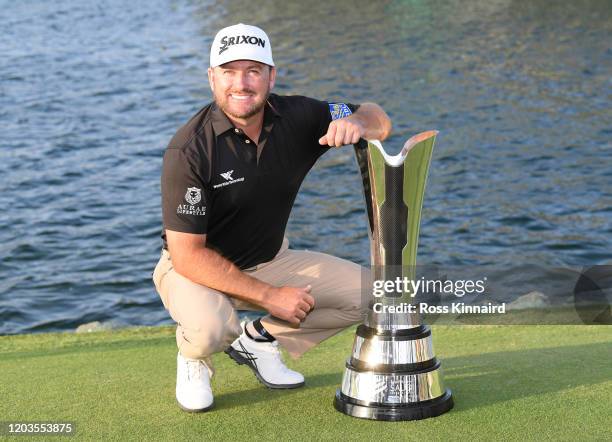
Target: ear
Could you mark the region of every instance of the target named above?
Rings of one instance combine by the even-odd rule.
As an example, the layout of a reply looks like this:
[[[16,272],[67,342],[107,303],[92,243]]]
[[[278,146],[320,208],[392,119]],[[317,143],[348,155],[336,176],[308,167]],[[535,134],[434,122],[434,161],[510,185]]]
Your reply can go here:
[[[215,68],[211,68],[209,67],[207,71],[209,83],[211,90],[214,94],[214,76],[213,69]]]
[[[275,67],[271,67],[270,74],[269,85],[269,89],[272,90],[275,84],[276,74],[276,69]]]

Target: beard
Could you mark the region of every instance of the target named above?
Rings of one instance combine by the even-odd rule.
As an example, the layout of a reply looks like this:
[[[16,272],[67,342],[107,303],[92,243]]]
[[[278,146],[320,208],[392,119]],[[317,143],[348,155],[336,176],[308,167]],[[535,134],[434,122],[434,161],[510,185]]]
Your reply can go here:
[[[229,102],[230,98],[224,93],[219,96],[215,94],[215,100],[219,108],[225,113],[233,118],[242,119],[247,119],[257,114],[264,109],[267,100],[270,92],[269,88],[261,100],[257,101],[245,109],[240,109],[240,110],[232,108]],[[254,94],[254,91],[247,89],[239,92],[245,93]]]

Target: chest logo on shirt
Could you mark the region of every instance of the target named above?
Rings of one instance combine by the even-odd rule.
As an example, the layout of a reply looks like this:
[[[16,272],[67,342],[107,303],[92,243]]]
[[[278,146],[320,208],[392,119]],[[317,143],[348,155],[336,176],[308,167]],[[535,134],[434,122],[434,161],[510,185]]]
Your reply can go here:
[[[231,170],[220,174],[224,179],[229,181],[232,180],[232,176],[231,176],[234,171],[235,170]]]
[[[225,181],[215,185],[213,185],[213,188],[218,188],[222,187],[239,182],[245,181],[243,180],[246,178],[242,177],[234,179],[232,175],[234,172],[234,170],[229,170],[229,171],[222,173],[220,173],[220,175]]]

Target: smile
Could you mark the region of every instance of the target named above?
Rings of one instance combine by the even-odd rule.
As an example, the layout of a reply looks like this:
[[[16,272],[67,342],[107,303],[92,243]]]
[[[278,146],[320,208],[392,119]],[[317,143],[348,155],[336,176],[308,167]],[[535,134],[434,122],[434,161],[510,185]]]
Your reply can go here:
[[[238,95],[230,94],[230,97],[237,100],[245,100],[251,97],[251,95]]]

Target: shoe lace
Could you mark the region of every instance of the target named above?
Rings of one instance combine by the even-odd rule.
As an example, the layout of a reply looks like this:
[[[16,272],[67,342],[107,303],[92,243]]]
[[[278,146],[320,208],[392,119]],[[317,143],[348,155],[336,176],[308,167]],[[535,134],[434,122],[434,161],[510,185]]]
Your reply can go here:
[[[187,367],[188,379],[191,380],[199,379],[203,379],[203,373],[207,373],[208,368],[204,361],[200,360],[187,360]]]
[[[273,356],[280,364],[282,371],[287,372],[291,371],[285,364],[282,358],[282,355],[279,346],[278,341],[274,341],[270,343],[272,352],[270,352]]]

